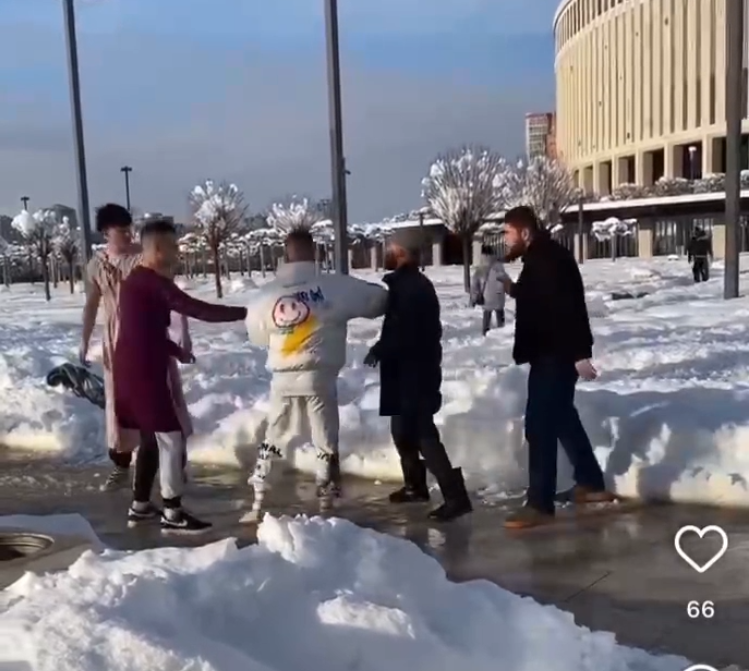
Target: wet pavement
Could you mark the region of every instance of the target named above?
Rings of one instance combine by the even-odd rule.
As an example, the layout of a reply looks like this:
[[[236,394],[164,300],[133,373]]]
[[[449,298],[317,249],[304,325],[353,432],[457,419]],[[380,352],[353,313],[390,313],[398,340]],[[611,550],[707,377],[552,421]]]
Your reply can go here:
[[[743,638],[749,630],[749,512],[684,506],[623,504],[617,512],[599,511],[581,515],[565,509],[553,526],[532,531],[509,533],[502,528],[502,519],[518,502],[494,506],[478,502],[473,515],[448,526],[426,522],[427,506],[392,507],[386,503],[387,487],[359,480],[345,482],[345,498],[332,513],[361,525],[411,540],[439,560],[453,580],[485,579],[546,604],[553,604],[573,614],[577,623],[596,630],[614,631],[619,642],[651,650],[680,654],[694,661],[720,668],[733,664],[749,670],[749,647]],[[238,522],[251,506],[251,492],[245,483],[245,475],[235,470],[203,468],[195,469],[187,498],[192,509],[216,524],[210,535],[165,540],[156,528],[128,530],[126,526],[127,493],[102,494],[98,489],[106,472],[100,467],[75,468],[49,460],[14,458],[0,453],[0,515],[75,513],[85,516],[105,543],[117,549],[138,549],[167,545],[195,545],[231,536],[243,543],[255,542],[255,526]],[[688,566],[674,550],[674,538],[680,527],[720,525],[729,537],[729,550],[712,568],[701,574]],[[268,513],[318,514],[313,482],[302,476],[288,473],[268,496]],[[685,547],[697,562],[706,561],[719,546],[693,536],[685,539]],[[714,617],[691,619],[686,608],[691,601],[714,603]]]

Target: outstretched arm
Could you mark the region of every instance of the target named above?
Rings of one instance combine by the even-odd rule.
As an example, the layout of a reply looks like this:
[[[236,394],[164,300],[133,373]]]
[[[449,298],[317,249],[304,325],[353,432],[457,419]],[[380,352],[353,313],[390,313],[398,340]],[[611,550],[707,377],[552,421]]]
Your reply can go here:
[[[269,311],[265,300],[260,297],[251,302],[247,309],[246,325],[249,339],[252,344],[258,347],[268,347],[270,339],[270,334],[267,321]]]
[[[343,296],[344,303],[343,308],[347,320],[357,318],[373,319],[384,315],[387,305],[388,291],[382,286],[355,278],[348,277],[347,280],[350,285]]]
[[[226,306],[209,303],[193,298],[178,288],[172,281],[165,278],[160,278],[164,295],[168,303],[170,310],[184,316],[207,322],[217,323],[241,321],[245,319],[247,312],[245,307]]]

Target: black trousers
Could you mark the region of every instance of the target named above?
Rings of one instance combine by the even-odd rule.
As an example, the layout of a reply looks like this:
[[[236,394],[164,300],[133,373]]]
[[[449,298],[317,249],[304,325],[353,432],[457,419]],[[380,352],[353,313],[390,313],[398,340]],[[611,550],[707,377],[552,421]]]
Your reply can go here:
[[[595,491],[602,491],[605,487],[603,473],[596,459],[591,442],[582,424],[574,404],[575,386],[579,378],[573,362],[562,362],[551,360],[542,360],[531,364],[528,383],[528,391],[525,421],[525,431],[529,454],[529,477],[528,504],[535,509],[548,513],[553,513],[556,490],[558,444],[561,444],[573,467],[575,483]]]
[[[400,458],[405,485],[417,488],[424,485],[416,479],[423,477],[422,458],[426,468],[436,478],[441,490],[445,493],[445,488],[450,486],[453,468],[431,414],[421,413],[411,413],[391,417],[391,434]]]
[[[692,267],[694,279],[696,283],[703,281],[708,281],[709,277],[709,265],[707,257],[695,257],[693,260],[693,267]]]

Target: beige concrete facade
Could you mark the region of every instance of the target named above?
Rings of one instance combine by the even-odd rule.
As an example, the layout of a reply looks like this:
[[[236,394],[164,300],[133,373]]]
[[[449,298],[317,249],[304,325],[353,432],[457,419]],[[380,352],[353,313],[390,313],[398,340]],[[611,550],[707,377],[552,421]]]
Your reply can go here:
[[[660,177],[696,177],[725,170],[725,20],[726,0],[562,0],[554,19],[557,102],[557,146],[560,158],[565,161],[586,192],[604,195],[623,182],[650,185]],[[745,121],[745,132],[749,131],[749,122]]]

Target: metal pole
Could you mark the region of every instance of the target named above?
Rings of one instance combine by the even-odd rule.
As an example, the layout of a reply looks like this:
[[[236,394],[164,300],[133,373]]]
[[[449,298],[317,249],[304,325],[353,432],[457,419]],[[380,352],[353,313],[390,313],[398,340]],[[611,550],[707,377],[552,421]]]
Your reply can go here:
[[[132,172],[133,168],[129,166],[123,166],[120,171],[124,173],[125,179],[126,203],[127,210],[131,212],[131,208],[130,185],[129,174]]]
[[[348,228],[346,186],[346,172],[343,144],[341,92],[337,0],[325,0],[326,41],[329,105],[329,116],[332,180],[332,217],[335,234],[335,270],[342,274],[348,274]]]
[[[78,208],[83,247],[83,267],[84,274],[92,253],[92,238],[84,140],[77,45],[75,21],[74,0],[63,0],[64,18],[65,22],[72,118],[74,129],[74,151],[75,155],[78,198]]]
[[[22,201],[23,207],[24,210],[28,210],[28,203],[31,199],[27,196],[23,196],[20,200]]]
[[[725,218],[725,250],[724,299],[738,298],[739,292],[739,239],[741,207],[740,196],[741,151],[742,139],[742,119],[746,111],[742,108],[743,73],[744,9],[744,0],[726,0],[727,69],[726,74],[726,163],[725,189],[726,195]]]
[[[582,190],[578,193],[578,263],[583,264],[585,260],[584,245],[584,239],[583,237],[585,232],[584,223],[583,195]]]
[[[424,226],[424,212],[420,210],[419,215],[419,232],[420,254],[420,267],[423,272],[425,269],[424,259],[426,250],[425,249]],[[433,263],[434,266],[434,260]]]

